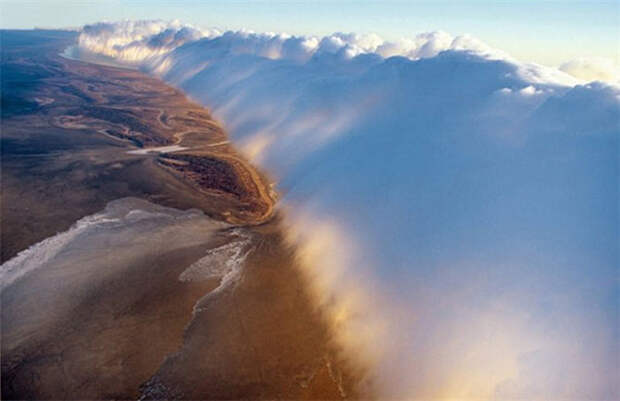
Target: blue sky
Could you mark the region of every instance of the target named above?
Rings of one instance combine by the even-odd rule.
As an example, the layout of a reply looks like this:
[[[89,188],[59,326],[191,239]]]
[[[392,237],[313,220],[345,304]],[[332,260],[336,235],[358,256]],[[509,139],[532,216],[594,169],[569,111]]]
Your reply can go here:
[[[388,39],[411,36],[422,31],[444,30],[455,35],[469,33],[496,47],[507,51],[522,60],[554,65],[579,57],[607,57],[618,61],[620,50],[620,3],[616,1],[560,1],[556,0],[466,1],[339,0],[299,1],[235,0],[231,1],[163,0],[135,0],[131,1],[113,0],[35,0],[2,0],[1,5],[0,25],[4,28],[60,27],[77,26],[102,20],[139,19],[176,19],[202,26],[229,29],[250,29],[258,31],[283,31],[294,34],[328,34],[336,31],[365,33],[374,32]]]

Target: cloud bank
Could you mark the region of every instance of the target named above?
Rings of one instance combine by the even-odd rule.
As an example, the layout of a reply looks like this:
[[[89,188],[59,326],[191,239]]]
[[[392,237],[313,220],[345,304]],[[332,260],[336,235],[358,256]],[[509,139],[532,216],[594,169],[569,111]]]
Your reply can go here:
[[[443,32],[426,33],[390,43],[375,35],[335,34],[320,38],[267,33],[199,31],[177,23],[127,22],[86,26],[79,39],[80,49],[136,66],[179,87],[211,109],[246,154],[277,177],[291,240],[299,245],[299,254],[319,303],[329,312],[340,341],[358,361],[372,367],[368,379],[382,398],[577,400],[618,398],[618,184],[619,87],[601,82],[586,83],[556,69],[517,61],[469,36],[455,37]]]
[[[562,64],[559,69],[573,76],[587,81],[600,80],[610,82],[620,83],[620,65],[612,59],[604,58],[579,58]]]

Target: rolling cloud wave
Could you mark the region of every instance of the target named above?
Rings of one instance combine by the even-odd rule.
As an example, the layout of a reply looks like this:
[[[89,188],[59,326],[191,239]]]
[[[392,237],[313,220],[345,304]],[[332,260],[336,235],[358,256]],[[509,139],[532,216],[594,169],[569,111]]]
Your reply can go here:
[[[150,22],[99,23],[83,28],[78,51],[109,57],[164,78],[213,110],[240,148],[277,178],[291,241],[299,245],[300,257],[313,284],[317,299],[330,314],[340,341],[358,361],[372,367],[369,379],[383,397],[423,399],[618,399],[618,229],[618,153],[620,88],[601,82],[585,83],[556,69],[519,62],[473,38],[434,31],[392,44],[374,35],[335,34],[322,38],[195,29],[178,23]]]

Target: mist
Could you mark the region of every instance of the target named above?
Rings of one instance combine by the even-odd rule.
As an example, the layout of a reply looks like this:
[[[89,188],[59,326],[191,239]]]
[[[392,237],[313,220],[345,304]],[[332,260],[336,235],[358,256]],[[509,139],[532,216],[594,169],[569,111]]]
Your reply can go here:
[[[83,28],[78,48],[142,69],[171,83],[212,110],[236,144],[248,157],[275,177],[282,199],[279,206],[317,301],[330,316],[336,337],[353,360],[370,368],[369,378],[381,398],[577,400],[618,398],[618,298],[618,152],[620,88],[610,83],[582,81],[557,69],[520,62],[470,36],[453,37],[445,32],[423,33],[393,44],[374,35],[336,34],[321,38],[267,33],[204,31],[178,23],[148,22],[101,23]]]

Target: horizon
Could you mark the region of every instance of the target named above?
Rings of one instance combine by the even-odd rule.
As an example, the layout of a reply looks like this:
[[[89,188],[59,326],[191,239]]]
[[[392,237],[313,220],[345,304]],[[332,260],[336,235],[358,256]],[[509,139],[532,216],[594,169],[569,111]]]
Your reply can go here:
[[[207,4],[189,0],[172,3],[158,0],[147,3],[141,0],[104,2],[99,0],[75,1],[21,1],[5,0],[2,4],[0,23],[2,29],[74,29],[100,21],[141,20],[176,20],[203,28],[214,28],[222,30],[287,33],[298,36],[324,36],[337,32],[364,34],[376,34],[389,41],[412,37],[422,32],[443,31],[455,36],[469,34],[496,48],[504,51],[521,61],[537,63],[557,67],[565,63],[580,59],[617,73],[620,66],[619,26],[620,6],[614,1],[546,1],[538,2],[527,0],[513,2],[499,1],[423,1],[407,2],[392,0],[386,2],[366,1],[361,2],[343,1],[279,1],[273,2],[244,0],[228,2],[216,0]]]

